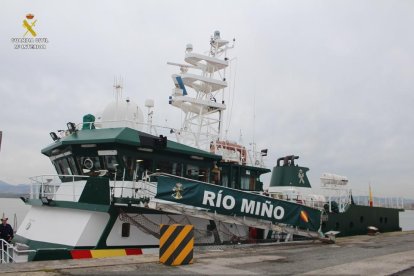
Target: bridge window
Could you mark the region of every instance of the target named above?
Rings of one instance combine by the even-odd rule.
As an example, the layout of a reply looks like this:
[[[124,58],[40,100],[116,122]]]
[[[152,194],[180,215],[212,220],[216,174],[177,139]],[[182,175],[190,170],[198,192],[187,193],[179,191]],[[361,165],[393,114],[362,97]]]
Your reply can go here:
[[[172,163],[168,161],[158,161],[156,164],[156,172],[162,172],[170,174],[172,174],[172,169],[173,171],[172,164]]]
[[[131,179],[135,176],[136,172],[134,171],[135,169],[135,165],[138,166],[140,165],[137,162],[137,160],[133,160],[135,159],[129,156],[123,156],[124,166],[126,171],[125,174],[125,178],[130,179]]]
[[[199,167],[197,166],[191,165],[187,165],[186,168],[186,176],[190,178],[194,179],[198,178],[199,172]]]
[[[118,162],[117,161],[116,156],[104,156],[104,162],[105,168],[109,171],[116,171],[117,169]]]
[[[99,157],[78,157],[77,159],[82,169],[83,174],[87,174],[91,172],[92,172],[103,169],[102,168],[102,167]]]
[[[72,172],[68,162],[66,158],[64,159],[57,160],[53,161],[55,162],[58,173],[58,174],[65,175],[72,175]]]
[[[183,167],[181,163],[172,163],[172,170],[171,172],[173,175],[182,176],[182,171]]]
[[[68,159],[69,165],[73,174],[75,175],[79,175],[79,172],[74,159],[72,158],[74,157],[69,157]]]
[[[210,178],[210,170],[207,168],[202,168],[199,173],[198,180],[205,182],[209,182]]]
[[[242,176],[241,179],[241,186],[240,188],[244,190],[249,190],[250,186],[249,183],[250,185],[250,176]]]
[[[221,181],[222,179],[222,186],[227,187],[228,187],[228,175],[225,174],[223,175]]]
[[[153,168],[152,167],[152,160],[146,160],[139,158],[141,157],[122,156],[123,160],[125,169],[126,169],[125,174],[125,179],[141,180],[146,170],[149,173],[151,173]]]
[[[237,168],[233,168],[233,170],[231,174],[231,181],[230,185],[232,185],[229,187],[234,188],[240,188],[236,186],[237,181],[239,172],[239,169]]]
[[[183,175],[183,167],[182,163],[173,162],[165,161],[159,161],[158,163],[157,161],[156,170],[158,172],[162,172],[174,175],[181,176]],[[194,170],[190,173],[195,176],[198,175],[198,167],[194,167]]]
[[[57,174],[62,175],[80,175],[79,170],[77,165],[73,157],[69,157],[60,159],[52,161],[53,164],[57,172]],[[71,177],[60,177],[63,182],[70,181],[74,178]]]
[[[209,182],[210,176],[210,171],[208,168],[204,167],[200,167],[196,165],[190,164],[188,164],[187,163],[185,173],[186,171],[185,177],[205,182]]]

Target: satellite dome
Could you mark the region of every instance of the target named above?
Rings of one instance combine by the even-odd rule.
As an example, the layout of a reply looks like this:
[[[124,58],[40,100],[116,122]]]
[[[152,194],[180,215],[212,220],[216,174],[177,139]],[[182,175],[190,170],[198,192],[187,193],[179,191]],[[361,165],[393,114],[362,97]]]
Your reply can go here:
[[[99,124],[101,128],[129,127],[134,129],[141,130],[143,125],[143,113],[141,109],[133,101],[129,100],[114,101],[108,104],[103,111],[99,119],[100,123]]]

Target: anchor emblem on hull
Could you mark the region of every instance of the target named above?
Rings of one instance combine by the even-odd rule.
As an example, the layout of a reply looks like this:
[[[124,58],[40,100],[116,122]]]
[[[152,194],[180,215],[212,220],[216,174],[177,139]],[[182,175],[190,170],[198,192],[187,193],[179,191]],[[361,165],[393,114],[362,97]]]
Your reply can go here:
[[[178,199],[182,199],[183,198],[182,194],[183,190],[182,184],[180,183],[176,183],[175,188],[174,186],[173,190],[175,193],[171,196],[174,198],[178,200]]]

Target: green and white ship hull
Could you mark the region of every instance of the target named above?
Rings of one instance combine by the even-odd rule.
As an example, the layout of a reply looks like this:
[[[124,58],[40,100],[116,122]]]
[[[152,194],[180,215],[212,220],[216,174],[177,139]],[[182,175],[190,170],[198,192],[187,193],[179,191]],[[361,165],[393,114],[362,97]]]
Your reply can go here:
[[[145,102],[148,112],[146,123],[140,108],[129,99],[122,99],[122,87],[120,83],[115,84],[116,100],[107,106],[95,122],[94,115],[86,114],[82,124],[67,123],[68,130],[50,134],[54,142],[41,151],[49,158],[58,174],[33,177],[30,197],[21,200],[32,206],[15,235],[16,250],[27,257],[15,256],[14,261],[80,258],[95,258],[156,252],[159,245],[159,228],[161,224],[193,224],[196,245],[218,245],[234,243],[268,241],[288,241],[299,236],[311,239],[324,238],[324,232],[332,230],[341,231],[340,235],[363,234],[366,226],[378,226],[374,221],[382,223],[378,228],[382,231],[398,231],[398,210],[367,208],[352,206],[340,213],[326,212],[322,200],[309,201],[291,197],[272,189],[294,183],[303,187],[310,186],[306,173],[309,169],[291,164],[275,167],[269,190],[264,192],[260,176],[271,171],[264,166],[263,158],[267,155],[267,149],[258,151],[254,142],[251,149],[222,138],[223,113],[226,108],[223,92],[227,85],[225,70],[229,65],[227,51],[233,47],[216,32],[209,42],[210,50],[208,55],[192,53],[192,45],[187,45],[184,59],[187,64],[169,63],[180,68],[180,73],[171,75],[175,86],[168,102],[185,113],[181,128],[159,127],[152,123],[154,102],[150,99]],[[167,139],[165,135],[174,135],[175,139]],[[348,229],[352,222],[354,229]]]

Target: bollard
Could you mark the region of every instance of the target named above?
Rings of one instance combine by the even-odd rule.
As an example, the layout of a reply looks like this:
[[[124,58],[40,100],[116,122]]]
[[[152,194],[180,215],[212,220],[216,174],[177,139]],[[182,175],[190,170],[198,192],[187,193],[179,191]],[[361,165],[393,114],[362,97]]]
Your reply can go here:
[[[194,225],[181,225],[177,224],[169,225],[160,224],[160,234],[159,257],[159,261],[166,265],[170,265],[175,266],[189,264],[193,263],[194,232]]]

